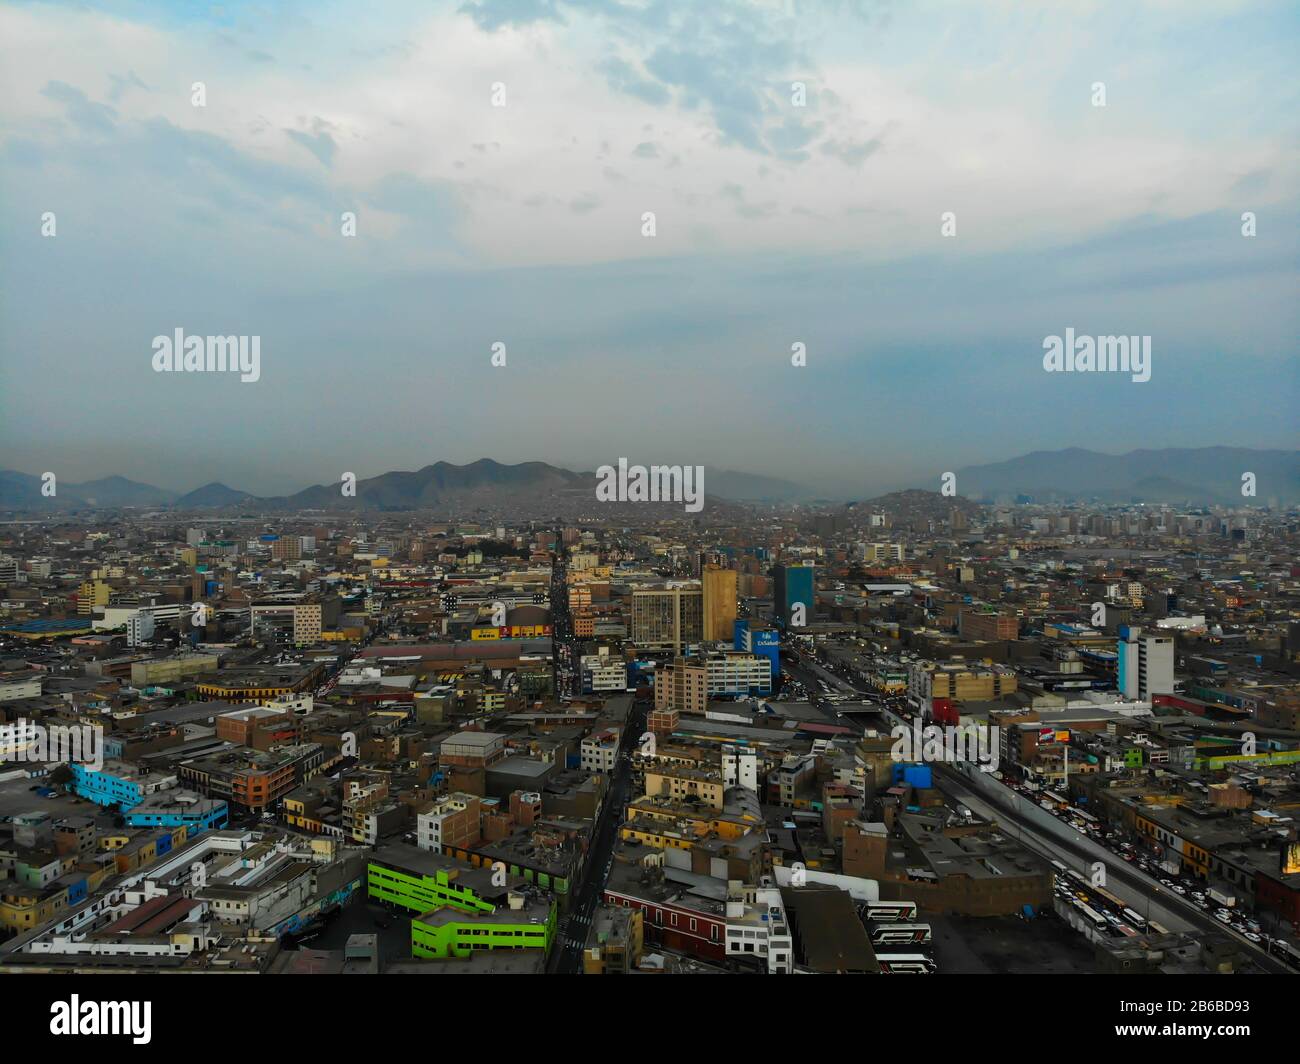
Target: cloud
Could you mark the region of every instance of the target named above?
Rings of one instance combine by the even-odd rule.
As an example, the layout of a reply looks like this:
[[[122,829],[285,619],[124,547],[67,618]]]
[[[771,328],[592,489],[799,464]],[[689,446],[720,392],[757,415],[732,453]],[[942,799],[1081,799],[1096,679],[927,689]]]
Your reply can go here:
[[[882,147],[882,139],[878,137],[865,141],[839,140],[831,139],[823,142],[819,147],[822,152],[838,159],[849,166],[858,167]]]
[[[117,111],[112,107],[91,101],[82,90],[61,81],[51,81],[41,91],[42,95],[62,105],[68,118],[76,125],[83,130],[100,134],[113,133]]]
[[[137,88],[147,92],[152,90],[138,78],[134,71],[130,71],[124,76],[110,74],[111,85],[108,97],[111,101],[116,102],[131,88]]]
[[[337,145],[333,138],[328,132],[320,131],[313,134],[305,133],[297,130],[287,129],[283,131],[287,136],[304,147],[326,167],[330,167],[337,149]]]

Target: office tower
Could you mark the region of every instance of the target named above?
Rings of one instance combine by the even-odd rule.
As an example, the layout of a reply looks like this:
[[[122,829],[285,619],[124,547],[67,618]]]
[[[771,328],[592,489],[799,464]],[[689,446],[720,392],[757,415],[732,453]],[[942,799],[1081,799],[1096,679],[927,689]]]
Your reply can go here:
[[[1118,645],[1118,669],[1117,684],[1123,696],[1147,701],[1155,694],[1169,694],[1174,692],[1174,641],[1172,637],[1143,635],[1140,628],[1121,627]]]
[[[300,537],[296,536],[281,536],[272,543],[272,558],[278,560],[301,560],[301,542]]]
[[[703,593],[701,589],[676,587],[664,589],[638,589],[633,592],[632,607],[632,640],[640,647],[670,649],[680,653],[684,644],[699,643],[703,637]]]
[[[774,570],[774,612],[777,620],[784,626],[791,625],[795,604],[803,604],[803,624],[811,623],[815,612],[814,589],[814,569],[810,566],[797,566],[781,565]]]
[[[703,610],[703,639],[709,641],[731,641],[734,634],[734,623],[738,615],[737,592],[737,571],[706,564],[702,574]]]

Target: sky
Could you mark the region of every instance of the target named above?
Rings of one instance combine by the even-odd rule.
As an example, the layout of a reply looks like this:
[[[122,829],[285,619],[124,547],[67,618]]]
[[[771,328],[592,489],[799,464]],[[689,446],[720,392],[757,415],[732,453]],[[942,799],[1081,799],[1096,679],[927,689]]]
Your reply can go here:
[[[1294,3],[1169,0],[956,3],[774,0],[495,0],[404,3],[111,3],[0,3],[0,467],[80,481],[114,473],[181,491],[215,480],[262,495],[440,461],[545,461],[587,471],[619,459],[743,470],[854,498],[906,486],[937,487],[939,472],[1055,448],[1296,447],[1300,381],[1296,351],[1300,10]],[[1151,337],[1151,375],[1045,372],[1044,339],[1074,333]],[[154,337],[185,334],[259,337],[260,375],[154,371]]]

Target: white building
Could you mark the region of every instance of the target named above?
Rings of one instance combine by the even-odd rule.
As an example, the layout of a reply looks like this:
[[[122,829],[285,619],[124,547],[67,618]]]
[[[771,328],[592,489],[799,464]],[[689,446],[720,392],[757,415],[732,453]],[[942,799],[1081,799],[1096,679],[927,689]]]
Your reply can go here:
[[[1146,701],[1156,694],[1170,694],[1174,692],[1174,639],[1169,636],[1143,635],[1141,628],[1121,628],[1121,638],[1118,644],[1118,687],[1125,697]]]
[[[618,729],[608,729],[592,734],[582,740],[580,746],[582,769],[591,772],[612,773],[616,767],[620,735]]]
[[[584,655],[580,660],[584,688],[593,692],[608,691],[624,692],[628,685],[626,664],[620,659],[612,657],[606,653],[597,655]]]
[[[731,957],[758,957],[765,961],[768,974],[790,974],[794,969],[792,936],[786,919],[780,890],[775,887],[761,887],[742,884],[738,881],[729,881],[726,903],[726,956]]]
[[[737,746],[726,746],[723,751],[723,768],[724,780],[727,787],[741,786],[753,791],[758,791],[758,758],[756,749]]]

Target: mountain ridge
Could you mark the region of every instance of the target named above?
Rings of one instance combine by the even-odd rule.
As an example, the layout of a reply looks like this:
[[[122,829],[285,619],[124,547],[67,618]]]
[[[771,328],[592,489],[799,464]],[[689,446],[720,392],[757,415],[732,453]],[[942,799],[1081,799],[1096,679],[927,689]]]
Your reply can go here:
[[[347,509],[425,509],[454,504],[495,504],[506,491],[514,501],[543,503],[549,498],[567,498],[578,503],[587,492],[594,498],[595,472],[578,472],[537,460],[509,464],[485,457],[460,466],[441,460],[414,470],[393,470],[356,480],[356,495],[343,495],[343,483],[312,485],[288,495],[258,496],[215,481],[181,494],[114,474],[81,483],[58,483],[54,497],[43,496],[41,476],[0,469],[0,509],[108,509],[131,507],[183,510],[254,506],[272,510]],[[1256,496],[1262,503],[1273,497],[1287,504],[1300,499],[1300,452],[1226,447],[1142,449],[1115,456],[1075,447],[1051,451],[1035,451],[1003,461],[959,468],[955,486],[961,498],[991,504],[1026,496],[1041,502],[1071,501],[1241,504],[1241,476],[1248,471],[1256,475]],[[780,478],[706,467],[706,497],[726,503],[783,503],[843,500]]]

